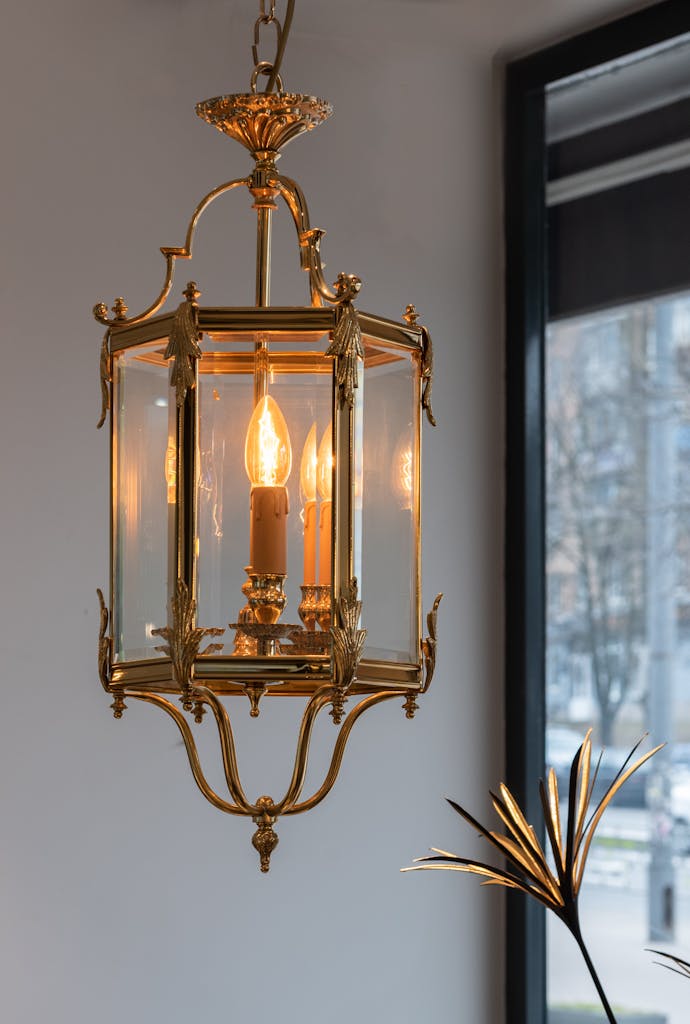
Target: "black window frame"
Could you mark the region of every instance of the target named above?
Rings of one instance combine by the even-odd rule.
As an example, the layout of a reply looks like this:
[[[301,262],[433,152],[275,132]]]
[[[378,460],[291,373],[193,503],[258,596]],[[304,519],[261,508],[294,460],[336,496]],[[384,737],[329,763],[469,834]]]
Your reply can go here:
[[[542,819],[536,782],[544,773],[545,699],[544,418],[544,339],[546,320],[546,190],[545,87],[550,83],[690,31],[690,3],[686,0],[665,0],[507,65],[505,79],[504,173],[506,281],[505,285],[506,337],[505,677],[506,781],[533,823]],[[546,933],[544,908],[518,894],[508,894],[506,922],[506,1024],[546,1024]]]

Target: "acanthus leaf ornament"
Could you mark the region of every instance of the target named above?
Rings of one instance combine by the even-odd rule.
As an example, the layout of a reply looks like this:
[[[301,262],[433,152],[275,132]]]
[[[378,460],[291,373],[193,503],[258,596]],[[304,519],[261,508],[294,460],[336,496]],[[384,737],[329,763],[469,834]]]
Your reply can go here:
[[[98,644],[98,667],[99,677],[105,691],[114,696],[113,702],[110,706],[116,719],[122,719],[123,711],[127,709],[122,690],[111,685],[111,643],[108,633],[110,617],[109,610],[106,606],[102,591],[98,587],[97,592],[100,609],[100,622]]]
[[[98,644],[98,670],[99,678],[106,692],[111,692],[110,681],[110,669],[111,649],[110,640],[108,636],[109,616],[109,611],[105,603],[103,593],[99,587],[97,593],[100,610],[100,618]]]
[[[339,399],[341,407],[345,404],[353,406],[355,389],[358,388],[358,361],[364,359],[364,352],[361,329],[357,313],[351,299],[345,297],[359,290],[362,282],[354,275],[340,273],[334,286],[339,305],[337,322],[331,343],[326,351],[326,355],[336,357],[336,381],[339,391]]]
[[[443,594],[439,593],[436,597],[431,610],[427,615],[427,621],[428,635],[422,642],[422,652],[424,657],[425,671],[425,678],[421,692],[426,693],[430,686],[434,674],[436,661],[437,639],[437,626],[438,610],[440,603],[443,598]]]
[[[423,348],[422,359],[422,378],[423,382],[422,401],[422,407],[426,413],[428,421],[434,428],[437,424],[433,412],[431,403],[433,382],[433,347],[430,334],[426,327],[422,327]]]
[[[200,295],[194,282],[190,282],[185,293],[187,300],[179,305],[175,315],[164,357],[172,360],[170,371],[170,385],[176,390],[176,404],[178,408],[183,405],[188,391],[196,385],[195,364],[202,354],[199,344],[201,337],[198,325],[198,307],[195,299]]]
[[[99,429],[104,425],[108,411],[110,407],[110,386],[112,382],[112,367],[110,351],[110,329],[109,327],[104,336],[101,347],[100,360],[101,414],[96,428]]]
[[[416,699],[420,694],[424,694],[428,691],[434,674],[436,658],[437,636],[437,618],[438,608],[444,594],[438,594],[430,611],[427,616],[427,626],[429,634],[421,643],[421,648],[424,661],[424,680],[419,691],[408,694],[403,706],[407,719],[413,719],[415,714],[419,707]]]
[[[176,683],[182,693],[185,710],[193,710],[194,703],[191,699],[193,668],[196,657],[222,650],[223,644],[210,643],[203,651],[199,650],[202,640],[208,636],[222,636],[226,630],[217,627],[205,628],[195,626],[196,604],[185,581],[178,577],[175,592],[171,598],[172,625],[151,630],[151,634],[163,638],[167,643],[156,648],[156,650],[170,657]]]
[[[411,326],[418,327],[422,334],[422,346],[421,365],[422,389],[421,403],[430,424],[435,427],[437,425],[433,413],[431,401],[433,384],[433,346],[430,334],[427,328],[418,324],[419,314],[414,304],[408,304],[402,317]]]
[[[335,677],[331,715],[335,724],[340,724],[348,692],[355,681],[368,630],[359,627],[362,604],[358,597],[358,580],[353,577],[348,586],[343,590],[336,603],[338,625],[332,625],[329,630],[333,638],[333,656],[335,664]]]

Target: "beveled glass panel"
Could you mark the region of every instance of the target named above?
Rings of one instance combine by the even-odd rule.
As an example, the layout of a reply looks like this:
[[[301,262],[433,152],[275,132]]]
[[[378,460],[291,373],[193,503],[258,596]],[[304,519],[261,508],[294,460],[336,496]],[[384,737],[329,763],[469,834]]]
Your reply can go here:
[[[418,556],[419,505],[419,366],[411,351],[365,337],[363,385],[356,393],[355,433],[363,436],[362,467],[356,467],[355,508],[355,565],[359,567],[362,604],[362,624],[368,630],[364,658],[414,664],[419,661]]]
[[[250,563],[250,496],[252,488],[245,463],[245,441],[257,398],[265,392],[276,403],[289,435],[293,465],[286,483],[288,510],[285,524],[275,528],[285,530],[287,575],[284,585],[287,602],[278,622],[301,627],[298,611],[309,560],[305,555],[305,536],[317,563],[312,567],[318,580],[318,524],[323,502],[312,494],[304,448],[309,439],[314,456],[332,418],[332,359],[323,356],[329,340],[322,334],[245,334],[204,337],[202,347],[204,354],[199,365],[199,443],[197,592],[199,625],[225,627],[238,621],[247,601],[242,589],[248,578],[245,569]],[[235,632],[229,629],[224,636],[223,654],[241,656],[254,652],[235,643]],[[268,477],[262,484],[272,486]]]
[[[113,623],[114,661],[127,661],[160,656],[155,650],[161,639],[151,635],[153,629],[166,625],[169,584],[169,548],[173,541],[176,461],[175,444],[175,405],[168,382],[168,368],[161,356],[166,343],[158,343],[127,349],[113,359],[114,428],[113,443],[113,573],[114,592]]]

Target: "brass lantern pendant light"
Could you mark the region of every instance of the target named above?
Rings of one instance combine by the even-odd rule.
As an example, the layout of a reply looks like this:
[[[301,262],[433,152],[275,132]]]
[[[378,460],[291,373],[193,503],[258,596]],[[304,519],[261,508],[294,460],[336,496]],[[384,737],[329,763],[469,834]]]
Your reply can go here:
[[[250,817],[257,827],[252,840],[265,872],[277,842],[276,819],[315,807],[333,787],[352,726],[370,706],[399,697],[409,719],[432,679],[435,660],[437,597],[422,640],[420,596],[420,471],[422,414],[431,421],[432,341],[410,305],[400,323],[356,310],[360,279],[341,272],[332,288],[325,282],[320,255],[321,230],[311,227],[302,189],[275,168],[281,150],[290,140],[320,125],[332,112],[322,99],[284,91],[279,69],[295,2],[289,0],[284,27],[262,0],[254,34],[251,92],[219,97],[197,104],[197,115],[247,148],[255,161],[252,173],[214,188],[196,207],[182,247],[162,248],[167,270],[161,292],[147,309],[132,317],[123,299],[93,308],[96,319],[106,327],[101,353],[102,427],[111,409],[111,577],[109,609],[100,590],[99,674],[118,720],[132,699],[152,704],[170,716],[181,733],[195,780],[205,797],[223,812]],[[249,190],[258,219],[255,306],[204,307],[196,282],[189,283],[175,312],[161,312],[170,293],[177,260],[190,259],[198,220],[218,197],[241,186]],[[306,697],[292,775],[283,796],[249,799],[239,778],[228,698],[247,698],[250,717],[258,719],[263,697]],[[310,305],[290,307],[270,306],[270,236],[277,199],[285,202],[296,227],[301,266],[309,275]],[[338,729],[330,764],[321,787],[303,798],[310,738],[319,712],[326,707]],[[217,728],[228,794],[219,795],[206,780],[193,734],[209,710]],[[276,28],[279,46],[273,63],[258,60],[259,33],[264,25]],[[265,92],[256,91],[261,75],[268,79]]]

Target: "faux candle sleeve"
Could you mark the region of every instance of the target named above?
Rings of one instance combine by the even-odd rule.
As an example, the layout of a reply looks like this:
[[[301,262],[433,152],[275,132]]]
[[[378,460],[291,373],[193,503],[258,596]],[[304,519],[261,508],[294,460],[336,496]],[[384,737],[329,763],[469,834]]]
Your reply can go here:
[[[250,502],[250,563],[254,573],[279,574],[287,574],[287,517],[289,509],[287,488],[278,486],[256,486],[251,489]]]

